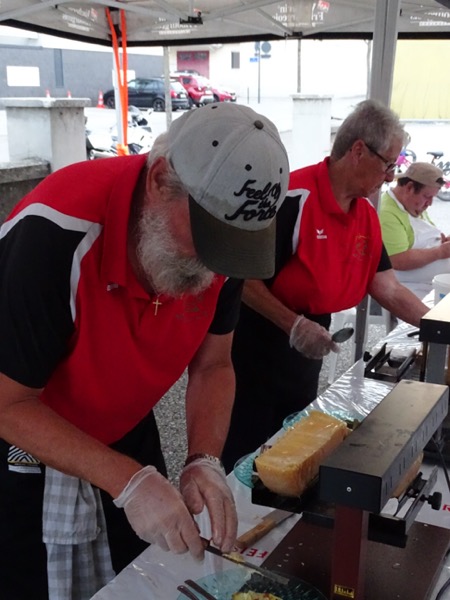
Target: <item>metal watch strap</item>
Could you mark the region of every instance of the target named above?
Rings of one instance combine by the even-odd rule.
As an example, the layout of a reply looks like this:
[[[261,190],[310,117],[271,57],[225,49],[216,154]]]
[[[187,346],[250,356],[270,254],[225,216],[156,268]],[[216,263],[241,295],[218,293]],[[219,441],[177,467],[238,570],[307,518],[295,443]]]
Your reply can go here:
[[[205,460],[206,460],[215,464],[221,468],[223,471],[224,469],[223,465],[221,461],[218,457],[205,453],[195,453],[190,455],[186,458],[186,460],[184,466],[187,466],[193,462],[200,459]]]

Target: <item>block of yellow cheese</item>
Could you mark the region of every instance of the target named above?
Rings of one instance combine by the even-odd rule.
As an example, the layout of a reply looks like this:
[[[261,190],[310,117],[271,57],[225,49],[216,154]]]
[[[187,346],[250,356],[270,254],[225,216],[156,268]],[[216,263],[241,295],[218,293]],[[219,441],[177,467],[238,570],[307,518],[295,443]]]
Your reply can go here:
[[[342,441],[346,436],[349,430],[344,422],[334,417],[319,411],[312,411],[309,415],[298,422],[281,436],[271,447],[255,459],[255,466],[262,483],[271,491],[284,496],[299,496],[318,473],[320,464]]]

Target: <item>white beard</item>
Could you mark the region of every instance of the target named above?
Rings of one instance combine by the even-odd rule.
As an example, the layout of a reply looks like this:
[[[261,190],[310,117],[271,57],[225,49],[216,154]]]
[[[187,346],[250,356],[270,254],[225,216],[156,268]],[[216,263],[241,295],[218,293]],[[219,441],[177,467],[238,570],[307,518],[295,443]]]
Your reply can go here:
[[[157,293],[168,295],[172,297],[179,297],[183,294],[198,294],[210,286],[215,275],[202,264],[198,258],[188,257],[184,255],[179,251],[176,240],[169,230],[169,223],[168,210],[155,210],[151,207],[145,207],[141,213],[138,223],[138,232],[137,255],[143,274],[151,284]]]

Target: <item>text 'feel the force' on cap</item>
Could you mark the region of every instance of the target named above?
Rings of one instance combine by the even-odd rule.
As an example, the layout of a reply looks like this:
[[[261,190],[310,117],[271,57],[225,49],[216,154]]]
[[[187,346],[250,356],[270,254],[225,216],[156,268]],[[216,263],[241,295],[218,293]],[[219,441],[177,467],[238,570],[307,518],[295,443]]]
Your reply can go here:
[[[199,257],[210,270],[230,277],[264,279],[274,275],[275,256],[275,216],[286,195],[289,177],[289,165],[287,153],[275,126],[269,119],[242,105],[226,103],[208,105],[189,111],[172,123],[168,133],[170,159],[175,170],[189,194],[190,219],[194,244]]]

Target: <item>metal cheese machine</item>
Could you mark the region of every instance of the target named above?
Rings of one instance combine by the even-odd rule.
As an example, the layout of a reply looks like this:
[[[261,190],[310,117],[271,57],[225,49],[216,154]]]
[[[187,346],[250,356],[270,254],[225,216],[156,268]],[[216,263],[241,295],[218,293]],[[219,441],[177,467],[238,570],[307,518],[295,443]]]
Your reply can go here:
[[[318,480],[299,498],[281,497],[269,491],[257,479],[252,490],[252,499],[254,503],[302,513],[302,517],[264,563],[265,567],[294,575],[312,584],[331,600],[385,600],[429,600],[450,546],[450,529],[416,522],[415,518],[425,502],[439,510],[441,499],[439,493],[433,491],[439,466],[434,466],[426,481],[420,472],[398,501],[406,507],[401,517],[382,513],[392,494],[419,455],[429,446],[439,445],[441,433],[448,419],[448,388],[446,384],[447,346],[450,342],[450,293],[422,319],[418,338],[423,344],[423,381],[401,379],[397,384],[362,422],[321,465]]]

